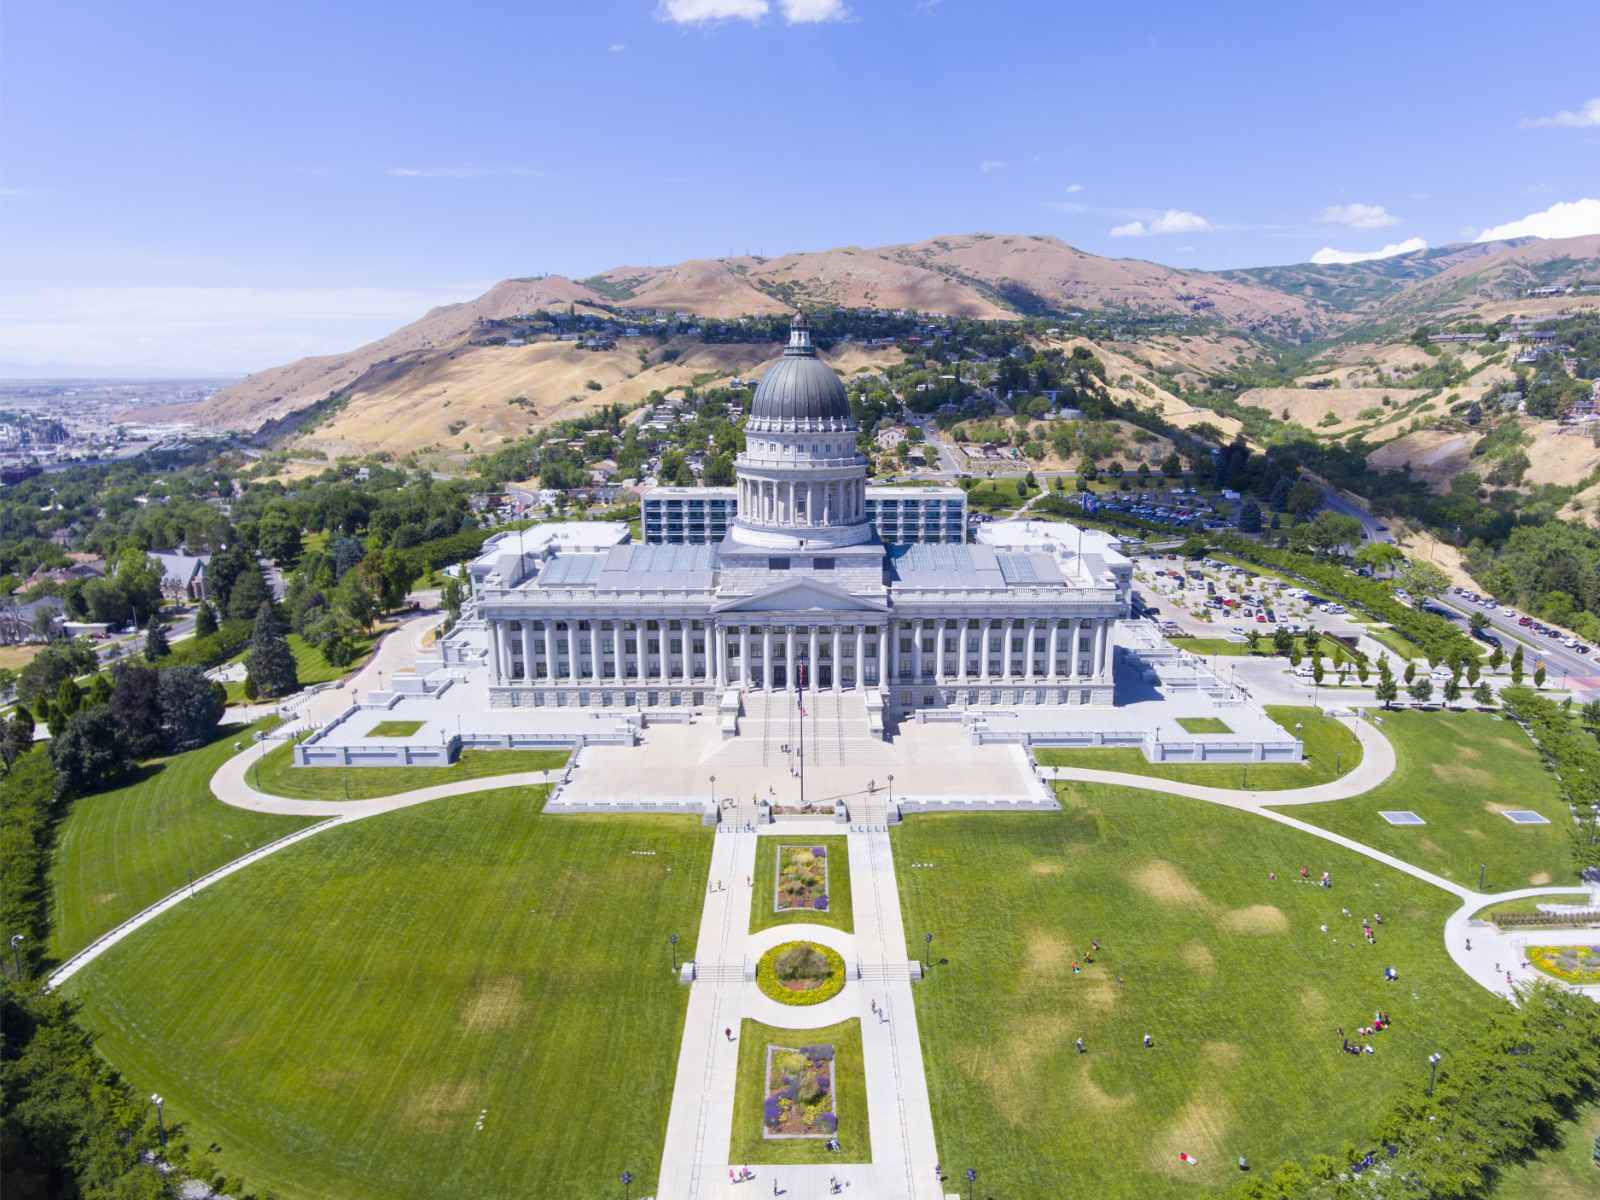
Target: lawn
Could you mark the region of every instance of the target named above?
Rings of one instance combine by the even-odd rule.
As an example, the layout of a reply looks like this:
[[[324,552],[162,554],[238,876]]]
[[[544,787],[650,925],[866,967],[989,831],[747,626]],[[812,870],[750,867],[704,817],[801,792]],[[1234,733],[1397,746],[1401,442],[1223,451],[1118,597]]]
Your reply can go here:
[[[988,1195],[1033,1196],[1069,1194],[1123,1200],[1195,1196],[1231,1183],[1241,1153],[1263,1173],[1288,1156],[1338,1152],[1344,1140],[1361,1138],[1382,1106],[1438,1046],[1456,1044],[1499,1004],[1450,963],[1439,934],[1455,898],[1349,851],[1237,810],[1122,788],[1077,786],[1062,790],[1066,811],[1050,814],[955,814],[912,817],[893,834],[910,957],[921,954],[921,930],[934,931],[941,963],[914,991],[939,1147],[952,1174],[976,1166]],[[1336,1029],[1355,1030],[1381,1005],[1392,1013],[1394,1027],[1377,1036],[1374,1055],[1346,1056]],[[1364,944],[1357,919],[1342,917],[1343,907],[1385,914],[1376,948]],[[1333,891],[1290,881],[1301,865],[1332,873]],[[1399,983],[1385,985],[1380,972],[1393,964]],[[1180,1151],[1199,1158],[1197,1168],[1178,1165]],[[1102,943],[1090,964],[1091,938]]]
[[[371,799],[441,784],[532,771],[558,772],[565,764],[569,752],[562,750],[462,750],[456,763],[448,767],[297,767],[293,764],[291,743],[284,742],[266,753],[259,763],[250,767],[246,780],[261,791],[291,798],[334,801]]]
[[[713,839],[692,817],[541,816],[540,788],[502,790],[442,800],[330,830],[219,883],[112,949],[67,985],[104,1054],[140,1091],[164,1094],[168,1122],[186,1125],[197,1145],[219,1144],[222,1168],[243,1174],[252,1190],[292,1200],[483,1196],[562,1197],[605,1193],[628,1168],[638,1196],[652,1193],[659,1164],[688,997],[670,970],[667,934],[695,945]]]
[[[424,722],[420,720],[385,720],[379,722],[369,729],[366,736],[377,737],[390,737],[401,738],[410,737],[423,727]]]
[[[136,780],[123,787],[73,801],[58,830],[51,875],[52,956],[64,959],[139,911],[195,878],[253,849],[311,823],[314,819],[269,815],[226,806],[211,795],[208,780],[232,753],[235,742],[248,742],[255,727],[225,726],[208,746],[141,766]]]
[[[730,1149],[731,1160],[737,1164],[869,1163],[871,1159],[860,1021],[853,1019],[818,1029],[786,1030],[746,1019],[741,1024],[737,1083],[734,1102]],[[831,1088],[835,1100],[840,1153],[827,1151],[824,1137],[772,1138],[764,1137],[764,1080],[769,1045],[792,1049],[831,1044],[835,1055]]]
[[[751,934],[774,926],[795,923],[815,923],[853,933],[852,898],[847,837],[840,835],[790,841],[778,837],[758,840],[750,928]],[[820,847],[827,851],[829,899],[827,910],[796,908],[775,912],[774,905],[778,856],[781,850]]]
[[[1576,884],[1568,849],[1569,814],[1554,777],[1545,769],[1534,746],[1513,722],[1492,713],[1395,711],[1382,714],[1382,731],[1396,748],[1397,770],[1384,784],[1360,797],[1285,810],[1292,816],[1355,839],[1459,883],[1477,888],[1480,864],[1486,864],[1485,887],[1493,892],[1546,883]],[[1531,808],[1547,817],[1551,824],[1518,826],[1501,814],[1507,808]],[[1411,810],[1427,823],[1421,826],[1391,826],[1377,814],[1384,810]]]
[[[1173,646],[1201,656],[1248,656],[1250,651],[1246,641],[1233,641],[1223,638],[1209,638],[1176,636],[1170,639]]]
[[[296,633],[287,634],[286,640],[294,657],[298,681],[302,688],[341,679],[360,669],[365,663],[380,636],[393,625],[379,627],[373,633],[352,639],[352,645],[357,652],[350,664],[340,668],[328,662],[320,649],[309,644]],[[246,703],[243,680],[225,684],[229,704]],[[248,648],[232,661],[244,661],[249,652]]]
[[[1398,656],[1401,662],[1424,657],[1423,650],[1390,627],[1381,623],[1362,621],[1366,633],[1376,642]]]
[[[1252,651],[1247,642],[1229,640],[1225,638],[1176,637],[1170,639],[1174,646],[1202,656],[1250,656],[1268,658],[1276,656],[1272,638],[1264,633],[1259,639],[1257,649]],[[1352,663],[1351,682],[1357,682],[1358,678],[1354,673],[1355,655],[1341,643],[1331,637],[1325,636],[1319,639],[1318,649],[1323,657],[1327,678],[1330,682],[1335,678],[1334,669],[1342,662]],[[1305,661],[1309,661],[1305,638],[1297,635],[1293,640]],[[1286,670],[1291,666],[1291,659],[1285,656],[1281,659]],[[1213,618],[1220,624],[1228,617],[1226,613]]]
[[[0,668],[18,670],[27,665],[44,647],[42,643],[0,646]]]
[[[1362,760],[1361,744],[1343,723],[1308,707],[1268,705],[1264,711],[1293,736],[1296,723],[1303,726],[1299,734],[1304,744],[1304,760],[1299,764],[1281,763],[1150,763],[1137,748],[1040,749],[1035,754],[1040,765],[1118,771],[1197,785],[1256,790],[1280,790],[1324,784],[1353,769]]]
[[[1581,1110],[1575,1122],[1561,1127],[1566,1136],[1560,1145],[1541,1150],[1531,1158],[1502,1171],[1490,1193],[1490,1200],[1592,1200],[1600,1183],[1600,1170],[1593,1162],[1596,1139],[1600,1139],[1600,1100]]]
[[[969,510],[997,516],[1011,514],[1027,500],[1039,494],[1040,490],[1037,486],[1029,488],[1024,484],[1025,493],[1019,495],[1017,485],[1024,480],[1020,477],[987,480],[977,483],[967,493]]]
[[[1213,717],[1180,717],[1176,721],[1184,731],[1195,734],[1215,733],[1220,734],[1228,734],[1234,732],[1222,719]]]

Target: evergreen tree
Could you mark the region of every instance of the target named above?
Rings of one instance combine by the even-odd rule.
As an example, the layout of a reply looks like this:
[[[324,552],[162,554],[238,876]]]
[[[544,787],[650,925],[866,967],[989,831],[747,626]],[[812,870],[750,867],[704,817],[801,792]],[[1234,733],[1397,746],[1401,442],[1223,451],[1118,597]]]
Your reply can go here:
[[[1375,689],[1375,696],[1387,710],[1398,696],[1398,688],[1388,661],[1387,656],[1379,660],[1379,680]]]
[[[1408,692],[1413,699],[1419,703],[1426,703],[1431,699],[1433,688],[1431,680],[1426,676],[1421,676],[1409,685]]]
[[[1443,699],[1447,705],[1452,705],[1461,698],[1462,690],[1458,676],[1452,675],[1443,687]]]
[[[1493,707],[1495,699],[1493,691],[1487,680],[1478,683],[1474,690],[1473,695],[1475,702],[1481,707]]]
[[[1504,662],[1505,658],[1502,646],[1497,643],[1493,648],[1489,658],[1489,666],[1492,671],[1498,671]]]
[[[1524,648],[1519,644],[1513,653],[1510,664],[1510,670],[1513,686],[1518,687],[1522,686],[1524,675]]]
[[[1414,661],[1408,660],[1403,673],[1404,682],[1409,685],[1416,679],[1416,665]]]
[[[170,646],[163,623],[158,616],[153,616],[148,626],[144,649],[144,654],[147,660],[154,662],[170,654]]]
[[[195,637],[200,638],[209,637],[217,632],[218,624],[216,612],[209,603],[202,603],[196,613],[195,630]]]
[[[1542,688],[1545,682],[1547,675],[1546,668],[1542,661],[1537,664],[1533,675],[1534,683],[1536,688]]]
[[[294,692],[299,686],[294,658],[285,638],[285,631],[281,620],[270,603],[263,602],[257,612],[250,650],[246,658],[247,682],[253,684],[255,695],[264,698],[275,698]]]

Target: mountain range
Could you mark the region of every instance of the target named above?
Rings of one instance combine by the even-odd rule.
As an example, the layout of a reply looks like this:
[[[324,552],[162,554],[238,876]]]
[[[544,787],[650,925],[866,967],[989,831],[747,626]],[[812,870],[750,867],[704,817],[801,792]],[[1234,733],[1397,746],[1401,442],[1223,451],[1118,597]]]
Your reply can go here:
[[[975,233],[872,248],[850,246],[817,252],[691,260],[668,266],[620,266],[579,281],[555,275],[506,279],[472,301],[436,308],[392,334],[346,353],[308,358],[252,374],[182,415],[207,424],[247,430],[278,422],[336,393],[384,390],[392,399],[406,396],[403,378],[462,354],[480,321],[505,319],[554,308],[670,311],[719,318],[788,312],[802,306],[874,307],[987,319],[1097,311],[1111,315],[1203,317],[1247,338],[1299,342],[1397,329],[1472,312],[1486,303],[1513,300],[1535,286],[1600,279],[1600,235],[1558,240],[1532,239],[1448,246],[1350,265],[1299,265],[1219,271],[1182,270],[1143,260],[1097,257],[1049,236]]]

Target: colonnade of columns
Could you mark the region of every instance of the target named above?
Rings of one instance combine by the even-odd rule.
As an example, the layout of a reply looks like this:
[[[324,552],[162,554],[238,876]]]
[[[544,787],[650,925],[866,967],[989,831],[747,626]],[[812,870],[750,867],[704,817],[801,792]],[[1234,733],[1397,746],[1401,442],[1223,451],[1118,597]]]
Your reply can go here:
[[[857,521],[864,517],[864,488],[860,479],[843,479],[830,481],[768,480],[741,475],[738,482],[738,504],[741,517],[758,524],[781,526],[821,526]]]
[[[804,664],[808,689],[842,690],[906,682],[942,684],[1109,681],[1111,674],[1110,618],[980,617],[885,619],[799,624],[689,618],[491,620],[491,667],[496,685],[564,684],[664,686],[690,684],[772,689],[796,687],[799,668]]]

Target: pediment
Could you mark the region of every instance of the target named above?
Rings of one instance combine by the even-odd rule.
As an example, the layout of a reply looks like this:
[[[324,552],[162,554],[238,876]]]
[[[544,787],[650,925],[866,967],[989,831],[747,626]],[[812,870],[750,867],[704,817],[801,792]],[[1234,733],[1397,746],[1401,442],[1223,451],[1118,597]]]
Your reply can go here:
[[[887,604],[882,601],[856,596],[841,589],[808,579],[782,583],[748,596],[729,599],[713,606],[713,612],[798,612],[815,611],[838,612],[887,612]]]

